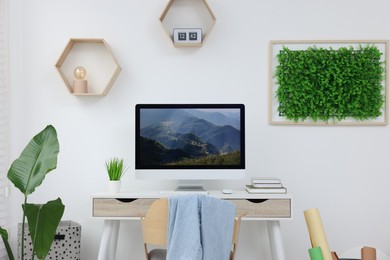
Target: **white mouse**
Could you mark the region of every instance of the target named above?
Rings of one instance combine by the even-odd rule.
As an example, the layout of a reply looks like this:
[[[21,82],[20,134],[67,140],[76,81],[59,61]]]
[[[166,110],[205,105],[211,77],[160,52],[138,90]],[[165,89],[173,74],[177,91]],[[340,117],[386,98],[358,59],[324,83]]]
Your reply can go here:
[[[231,194],[232,192],[232,190],[230,189],[224,189],[223,188],[222,193],[227,194]]]

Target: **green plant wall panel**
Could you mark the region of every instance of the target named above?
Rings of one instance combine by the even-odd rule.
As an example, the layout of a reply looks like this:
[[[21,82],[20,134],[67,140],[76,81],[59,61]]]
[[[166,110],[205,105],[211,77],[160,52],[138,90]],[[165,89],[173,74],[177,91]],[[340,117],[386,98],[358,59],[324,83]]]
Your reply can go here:
[[[298,43],[281,43],[272,46],[272,82],[271,86],[272,98],[271,102],[276,105],[272,109],[279,122],[288,123],[322,123],[327,124],[331,123],[366,124],[387,124],[386,105],[386,58],[387,42],[347,42],[343,43],[339,42],[313,43],[304,42]]]

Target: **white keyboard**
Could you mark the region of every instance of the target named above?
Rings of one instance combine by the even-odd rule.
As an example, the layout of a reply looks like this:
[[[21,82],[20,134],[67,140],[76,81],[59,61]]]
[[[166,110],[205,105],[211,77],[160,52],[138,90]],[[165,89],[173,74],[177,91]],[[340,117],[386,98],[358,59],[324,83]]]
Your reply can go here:
[[[167,190],[163,191],[159,191],[159,194],[162,195],[178,195],[195,194],[200,194],[207,195],[208,193],[208,191],[204,191],[188,190]]]

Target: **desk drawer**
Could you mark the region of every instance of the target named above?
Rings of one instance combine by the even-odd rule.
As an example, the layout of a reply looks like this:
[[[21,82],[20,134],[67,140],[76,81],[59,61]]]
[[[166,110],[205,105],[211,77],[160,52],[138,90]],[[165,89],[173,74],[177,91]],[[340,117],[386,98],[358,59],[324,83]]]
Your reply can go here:
[[[93,198],[93,217],[141,217],[145,215],[149,207],[155,199],[146,199],[128,198],[124,199],[106,198]],[[243,214],[248,218],[291,218],[291,199],[255,199],[251,200],[243,199],[227,199],[231,202],[236,205],[237,216]]]
[[[236,215],[244,214],[248,218],[291,218],[291,199],[256,199],[252,200],[242,199],[229,199],[229,201],[236,205]]]
[[[155,199],[146,199],[128,198],[124,199],[106,198],[93,198],[93,217],[140,217],[145,216],[148,209]]]

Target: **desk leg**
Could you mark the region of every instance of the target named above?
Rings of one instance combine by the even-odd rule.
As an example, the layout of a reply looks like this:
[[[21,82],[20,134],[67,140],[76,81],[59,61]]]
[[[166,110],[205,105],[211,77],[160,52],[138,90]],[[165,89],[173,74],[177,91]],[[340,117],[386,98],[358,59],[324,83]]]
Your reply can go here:
[[[118,236],[119,224],[120,220],[105,220],[104,222],[103,231],[100,243],[98,258],[96,259],[100,260],[115,259],[116,249],[117,240]]]
[[[270,243],[272,256],[273,260],[286,260],[285,254],[284,251],[282,237],[281,233],[280,222],[278,221],[267,221],[267,225]]]
[[[107,259],[115,259],[117,246],[118,237],[120,222],[118,219],[117,221],[113,221],[113,226],[112,231],[109,248],[109,258]]]

